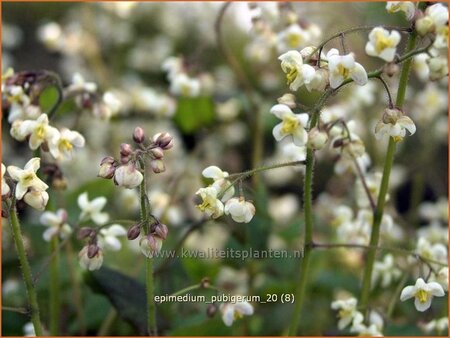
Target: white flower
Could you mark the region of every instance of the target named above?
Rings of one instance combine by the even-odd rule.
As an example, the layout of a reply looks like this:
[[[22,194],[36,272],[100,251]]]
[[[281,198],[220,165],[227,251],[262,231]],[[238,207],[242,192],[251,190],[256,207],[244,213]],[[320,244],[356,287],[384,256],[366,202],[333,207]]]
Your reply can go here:
[[[49,148],[50,152],[55,159],[65,158],[66,159],[71,159],[73,147],[77,147],[79,148],[84,147],[85,143],[85,139],[81,134],[76,131],[72,131],[66,128],[61,129],[58,139],[57,137],[54,141],[49,143]]]
[[[13,137],[17,136],[17,140],[21,141],[30,135],[29,144],[30,148],[33,150],[37,149],[42,143],[47,142],[50,144],[55,141],[59,136],[59,131],[55,128],[49,125],[48,117],[46,114],[42,114],[35,120],[26,120],[21,122],[16,134],[10,133]]]
[[[102,228],[99,233],[98,240],[99,240],[98,244],[101,248],[105,248],[109,249],[113,251],[117,251],[121,249],[121,242],[117,237],[123,236],[127,236],[127,230],[122,226],[118,224],[114,224],[106,228]]]
[[[182,58],[178,57],[174,57],[172,56],[165,60],[162,65],[162,70],[168,73],[168,79],[171,80],[178,74],[182,72],[183,68],[183,62]]]
[[[36,337],[36,334],[33,323],[31,322],[27,322],[23,327],[23,332],[25,337]]]
[[[337,300],[331,303],[331,308],[334,310],[339,310],[338,315],[339,320],[338,327],[341,331],[343,329],[352,323],[353,319],[357,313],[357,299],[353,297],[348,299],[342,300]]]
[[[440,243],[431,244],[429,241],[424,238],[419,238],[416,249],[416,253],[426,259],[429,259],[444,263],[447,262],[447,246]]]
[[[161,250],[163,242],[162,238],[158,236],[151,235],[147,235],[147,236],[142,237],[139,242],[139,246],[141,251],[146,257],[151,258]]]
[[[96,224],[100,225],[105,223],[109,220],[109,216],[106,212],[101,212],[107,201],[106,197],[98,197],[89,202],[88,198],[88,194],[89,193],[85,192],[78,196],[78,204],[81,210],[80,216],[80,220],[85,220],[92,219]]]
[[[40,158],[35,157],[29,160],[25,165],[23,170],[15,166],[8,166],[7,170],[12,179],[17,182],[15,190],[15,195],[18,200],[23,198],[28,189],[32,189],[36,191],[43,192],[48,188],[48,185],[46,184],[37,177],[36,173],[40,166]]]
[[[448,216],[449,218],[448,209],[448,198],[444,197],[440,197],[437,201],[433,203],[429,202],[425,202],[419,205],[419,215],[424,219],[431,221],[443,221],[444,223],[448,223]]]
[[[202,171],[202,175],[206,178],[211,178],[215,181],[211,186],[217,190],[218,194],[222,191],[225,191],[221,199],[224,202],[228,200],[233,196],[235,191],[234,186],[231,186],[231,182],[225,178],[229,176],[228,172],[222,171],[219,167],[215,166],[209,166]]]
[[[315,71],[314,75],[310,81],[311,82],[305,83],[305,85],[308,91],[316,90],[319,91],[323,91],[329,83],[329,72],[328,70],[324,68],[320,68]]]
[[[230,303],[224,303],[220,305],[220,310],[222,314],[222,319],[226,326],[231,326],[235,320],[242,318],[245,315],[249,316],[253,314],[254,310],[252,305],[245,301],[244,302]]]
[[[385,288],[391,285],[392,282],[398,279],[401,275],[401,270],[395,266],[394,258],[391,254],[387,254],[381,262],[375,262],[372,277],[372,286],[376,286],[375,285],[379,278],[381,281],[381,287]]]
[[[282,140],[284,137],[288,136],[292,137],[294,144],[298,146],[302,146],[306,144],[308,135],[305,129],[307,125],[309,118],[308,114],[304,113],[300,114],[294,114],[291,109],[287,106],[282,104],[277,104],[271,108],[270,113],[274,114],[278,118],[282,120],[282,122],[276,125],[273,129],[273,134],[274,138],[278,141]]]
[[[387,12],[390,13],[394,13],[400,11],[404,12],[408,20],[412,20],[414,16],[415,12],[415,5],[413,2],[405,1],[388,1],[386,7]]]
[[[344,81],[350,78],[358,85],[365,85],[368,81],[367,73],[362,65],[356,62],[352,53],[345,55],[339,55],[339,51],[333,48],[327,53],[326,57],[328,61],[329,74],[330,78],[330,85],[332,88],[336,88],[340,86]]]
[[[436,276],[434,276],[434,280],[441,285],[444,290],[448,292],[448,267],[442,267],[438,272]]]
[[[65,209],[60,209],[55,213],[48,211],[43,213],[40,218],[40,223],[43,225],[48,226],[48,229],[43,233],[43,237],[45,241],[49,242],[53,236],[58,236],[62,239],[66,238],[72,233],[72,229],[67,222],[67,213]]]
[[[429,69],[427,61],[430,57],[427,53],[422,53],[413,57],[413,63],[412,65],[415,72],[418,78],[422,81],[427,81],[429,78]]]
[[[217,198],[218,192],[214,187],[207,187],[205,188],[201,188],[195,193],[202,198],[202,203],[196,206],[197,208],[208,215],[208,217],[211,217],[215,219],[223,215],[224,207],[223,203]]]
[[[396,51],[396,47],[400,41],[401,38],[400,33],[394,30],[389,33],[389,31],[381,27],[376,27],[369,33],[369,40],[366,45],[365,48],[366,53],[371,56],[376,56],[388,62],[393,61]]]
[[[387,108],[384,113],[382,118],[377,124],[375,128],[375,135],[377,139],[381,139],[385,135],[393,137],[396,142],[402,141],[406,134],[406,130],[408,130],[411,136],[416,132],[416,127],[412,119],[404,115],[402,111],[398,109],[391,109]]]
[[[46,191],[36,190],[34,188],[30,188],[26,194],[24,195],[23,199],[27,204],[36,209],[42,211],[44,210],[47,204],[49,199],[49,195]]]
[[[88,245],[85,245],[79,253],[78,258],[79,256],[79,263],[81,267],[90,271],[101,269],[100,268],[103,262],[103,253],[101,248],[98,248],[98,249],[94,256],[90,259],[88,255],[89,247]]]
[[[439,49],[440,48],[444,49],[448,47],[448,33],[449,28],[448,25],[443,25],[445,26],[438,27],[436,30],[436,37],[432,47],[434,47]]]
[[[377,337],[384,336],[381,332],[383,328],[384,323],[382,317],[378,313],[374,311],[370,311],[369,316],[369,322],[366,326],[364,322],[364,317],[362,313],[358,312],[355,315],[349,332],[354,332],[358,334],[358,336],[362,336]]]
[[[69,92],[74,92],[78,93],[83,92],[95,93],[97,90],[97,84],[92,82],[86,82],[83,77],[80,73],[75,73],[72,78],[72,84],[68,86],[66,90]]]
[[[415,285],[406,286],[402,291],[400,296],[400,300],[404,301],[414,297],[415,299],[415,306],[418,311],[423,312],[427,310],[431,305],[432,300],[433,296],[440,297],[445,295],[444,291],[441,285],[435,282],[426,283],[422,278],[418,278]]]
[[[429,69],[429,76],[432,81],[438,80],[447,76],[448,74],[448,61],[447,57],[438,56],[438,57],[429,58],[427,61]]]
[[[224,210],[226,215],[231,215],[232,219],[236,222],[243,223],[249,223],[253,217],[255,213],[255,209],[254,205],[250,202],[247,201],[242,197],[239,198],[235,197],[226,202]]]
[[[122,102],[113,91],[108,91],[103,94],[102,99],[105,106],[109,111],[109,114],[106,114],[108,118],[111,116],[116,115],[121,110],[123,106]]]
[[[425,11],[425,16],[417,20],[415,25],[416,29],[420,35],[424,35],[431,32],[435,32],[448,23],[448,8],[440,3],[438,3],[428,7]]]
[[[171,81],[170,88],[170,92],[175,95],[178,95],[188,97],[197,97],[200,93],[200,82],[198,79],[190,77],[184,73],[180,73],[176,75]]]
[[[287,83],[292,91],[296,91],[298,88],[304,84],[308,84],[313,78],[315,73],[315,69],[311,66],[303,63],[303,59],[300,53],[294,49],[283,54],[278,58],[281,62],[281,67],[287,78]]]
[[[114,182],[116,185],[131,189],[138,187],[142,183],[143,179],[143,174],[138,170],[134,164],[130,162],[129,164],[119,166],[115,171],[114,176]]]
[[[308,43],[310,39],[310,35],[307,31],[303,29],[297,24],[292,24],[278,34],[278,42],[277,46],[278,52],[283,53],[289,50],[293,50],[300,49]]]
[[[5,171],[6,173],[6,168],[4,164],[2,162],[1,167],[1,182],[2,180],[1,192],[2,196],[9,194],[10,190],[10,188],[6,181],[4,177]]]
[[[435,331],[440,335],[444,335],[445,332],[448,328],[448,322],[449,320],[447,316],[437,319],[435,319],[426,324],[420,325],[423,330],[428,334],[434,331]]]
[[[58,50],[63,47],[64,34],[59,24],[55,22],[49,22],[39,27],[37,31],[37,35],[40,41],[42,41],[46,47],[52,50]]]

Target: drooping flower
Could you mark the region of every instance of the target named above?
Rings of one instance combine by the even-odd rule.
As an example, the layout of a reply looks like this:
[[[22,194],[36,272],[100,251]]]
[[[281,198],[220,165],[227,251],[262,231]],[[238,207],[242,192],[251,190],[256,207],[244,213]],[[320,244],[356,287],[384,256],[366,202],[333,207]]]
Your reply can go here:
[[[143,175],[136,167],[134,163],[129,162],[128,164],[119,166],[115,171],[114,176],[114,182],[116,185],[131,189],[135,188],[139,186],[143,180]]]
[[[150,234],[142,237],[139,242],[139,246],[141,251],[146,257],[150,258],[154,257],[154,255],[161,251],[163,239],[158,236],[154,234]]]
[[[448,25],[448,8],[440,3],[437,3],[426,8],[425,12],[423,17],[418,19],[415,24],[417,32],[421,35],[425,35],[428,33],[433,33],[437,31],[442,27]]]
[[[295,50],[291,50],[283,54],[278,58],[281,62],[281,67],[284,73],[286,73],[287,83],[292,91],[296,91],[301,86],[310,82],[313,78],[315,73],[315,69],[311,66],[303,63],[303,59],[301,53]]]
[[[207,216],[215,219],[223,215],[224,210],[224,206],[222,202],[218,198],[218,193],[216,189],[212,187],[208,187],[204,188],[201,188],[195,193],[202,198],[202,203],[196,206],[200,211],[205,212]]]
[[[328,61],[329,74],[330,78],[330,85],[332,88],[336,88],[340,86],[344,81],[350,78],[358,85],[365,85],[368,81],[367,73],[362,65],[356,62],[352,53],[344,55],[339,55],[339,51],[333,48],[327,53],[326,57]]]
[[[393,61],[396,51],[396,47],[400,41],[401,38],[400,33],[394,30],[389,33],[389,31],[381,27],[376,27],[369,33],[369,40],[366,45],[365,48],[366,53],[371,56],[376,56],[388,62]]]
[[[9,186],[6,182],[5,178],[4,177],[5,171],[6,173],[6,168],[4,164],[2,162],[1,167],[1,182],[2,180],[1,192],[2,196],[8,195],[10,191],[10,187]]]
[[[80,216],[80,220],[85,220],[92,219],[96,224],[100,225],[105,223],[109,220],[109,215],[105,212],[100,212],[106,204],[107,200],[105,197],[98,197],[89,202],[88,198],[88,194],[89,193],[85,192],[78,196],[78,204],[81,210]]]
[[[49,125],[49,122],[47,114],[42,114],[35,120],[26,120],[21,122],[17,130],[17,134],[12,132],[11,135],[20,141],[24,140],[28,136],[30,136],[29,141],[29,145],[32,150],[37,149],[42,143],[47,142],[50,144],[56,142],[59,136],[59,131],[55,128]]]
[[[67,159],[71,159],[73,148],[75,147],[79,148],[84,147],[85,143],[85,139],[81,134],[76,131],[74,131],[64,128],[60,130],[59,137],[54,140],[54,142],[49,143],[49,148],[50,152],[55,159],[59,159],[63,158]]]
[[[307,45],[310,39],[310,35],[307,30],[302,29],[298,24],[290,24],[285,30],[281,31],[278,35],[278,42],[277,46],[278,52],[283,53],[290,50],[295,50],[300,49]]]
[[[334,310],[339,310],[338,315],[339,320],[338,323],[338,328],[341,330],[351,324],[354,318],[357,313],[357,299],[352,297],[344,300],[337,300],[331,303],[331,308]]]
[[[283,104],[277,104],[271,108],[270,112],[278,118],[282,120],[282,122],[276,125],[273,129],[273,134],[274,138],[278,141],[282,140],[286,136],[292,137],[294,144],[298,146],[304,146],[306,143],[308,138],[308,134],[305,129],[307,125],[309,118],[308,114],[304,113],[300,114],[294,114],[291,109],[287,106]]]
[[[103,228],[99,231],[98,244],[101,248],[105,248],[113,251],[117,251],[121,249],[121,241],[116,237],[127,236],[127,230],[122,226],[118,224],[114,224],[108,227]]]
[[[67,222],[67,212],[63,209],[59,209],[55,213],[48,211],[44,212],[40,217],[40,223],[48,227],[48,229],[43,233],[43,237],[45,241],[49,242],[53,236],[58,236],[62,239],[67,238],[71,234],[73,230]]]
[[[103,263],[103,252],[101,248],[97,246],[96,245],[96,250],[90,250],[91,245],[85,245],[79,253],[78,258],[79,256],[79,262],[81,267],[90,271],[96,270],[100,269],[100,268]],[[94,252],[89,252],[92,251]]]
[[[386,135],[393,137],[396,142],[402,141],[406,134],[407,129],[412,136],[416,132],[416,127],[412,119],[404,115],[402,111],[398,109],[391,109],[387,108],[384,113],[382,118],[377,124],[375,128],[375,136],[379,139]]]
[[[219,167],[215,166],[209,166],[202,171],[202,175],[206,178],[211,178],[215,181],[211,186],[215,188],[219,194],[221,191],[225,191],[221,199],[224,202],[228,200],[233,196],[235,191],[234,186],[231,186],[231,182],[226,178],[230,175],[226,171],[222,171]]]
[[[175,75],[173,79],[171,80],[170,91],[172,94],[187,97],[197,97],[200,93],[201,86],[199,80],[195,78],[190,77],[184,73],[180,73]]]
[[[239,198],[235,197],[226,202],[224,210],[226,215],[231,215],[233,220],[239,223],[249,223],[253,217],[255,213],[255,209],[254,205],[250,202],[247,201],[242,197]]]
[[[441,297],[445,295],[445,293],[441,285],[436,282],[431,282],[427,283],[421,278],[417,278],[415,285],[410,285],[405,287],[402,291],[400,296],[400,300],[403,301],[407,300],[411,298],[415,298],[415,306],[418,311],[423,312],[427,310],[431,306],[432,300],[434,296]]]
[[[253,307],[249,302],[243,301],[245,302],[228,303],[224,303],[220,305],[220,310],[222,314],[222,319],[226,326],[231,326],[235,320],[242,318],[245,315],[249,316],[254,313]]]
[[[33,188],[29,188],[28,192],[24,195],[23,200],[29,205],[34,208],[38,210],[43,211],[48,203],[49,197],[48,193],[45,191],[37,190]]]
[[[22,199],[29,189],[39,192],[45,191],[49,186],[37,177],[36,173],[40,166],[40,158],[31,158],[25,165],[23,170],[15,166],[8,166],[7,170],[12,179],[17,182],[15,190],[15,195],[18,200]]]
[[[387,12],[389,13],[393,13],[398,12],[400,11],[405,13],[406,17],[408,20],[412,20],[414,16],[415,12],[415,6],[414,2],[404,1],[388,1],[386,7]]]

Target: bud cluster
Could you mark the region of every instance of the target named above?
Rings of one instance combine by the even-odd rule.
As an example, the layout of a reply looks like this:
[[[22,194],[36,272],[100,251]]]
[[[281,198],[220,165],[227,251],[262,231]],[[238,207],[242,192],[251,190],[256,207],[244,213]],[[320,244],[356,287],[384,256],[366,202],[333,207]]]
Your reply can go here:
[[[167,238],[168,232],[168,227],[164,224],[158,220],[150,225],[148,233],[141,236],[141,232],[143,226],[143,222],[132,225],[128,230],[127,235],[128,240],[135,240],[140,236],[139,244],[141,251],[146,257],[151,258],[160,251],[164,240]]]
[[[165,171],[165,165],[163,161],[165,150],[170,150],[173,146],[173,137],[168,133],[159,133],[155,135],[150,139],[146,139],[144,131],[141,127],[136,127],[133,133],[132,137],[135,143],[135,148],[131,145],[127,143],[122,143],[120,147],[120,159],[118,160],[110,156],[105,157],[101,162],[98,176],[107,179],[112,179],[116,185],[131,189],[140,185],[143,180],[143,173],[140,171],[145,168],[139,168],[139,164],[147,158],[150,158],[150,167],[154,173],[160,173]]]

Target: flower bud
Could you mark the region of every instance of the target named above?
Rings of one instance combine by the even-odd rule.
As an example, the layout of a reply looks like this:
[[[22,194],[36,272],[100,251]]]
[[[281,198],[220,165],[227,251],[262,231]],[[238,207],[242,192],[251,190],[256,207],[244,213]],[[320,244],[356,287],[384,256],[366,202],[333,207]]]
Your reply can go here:
[[[119,186],[122,186],[129,189],[132,189],[140,185],[143,179],[142,173],[137,169],[133,163],[128,164],[119,166],[115,171],[114,178],[114,183]]]
[[[162,239],[165,240],[167,237],[168,233],[168,229],[166,225],[162,223],[157,223],[154,230],[155,235],[156,235]]]
[[[399,65],[396,64],[392,62],[391,63],[387,63],[383,68],[383,72],[389,77],[392,77],[398,73],[400,68]]]
[[[79,256],[79,262],[81,267],[85,269],[87,269],[91,271],[96,270],[100,268],[103,262],[103,254],[101,249],[97,246],[94,246],[98,249],[92,257],[88,257],[89,248],[93,245],[85,245],[79,253],[78,258]]]
[[[141,230],[141,226],[139,224],[135,224],[129,228],[127,233],[127,237],[129,240],[133,240],[137,238],[140,234]]]
[[[277,100],[279,104],[283,104],[287,106],[292,109],[296,107],[295,96],[291,93],[287,93],[285,94],[279,98]]]
[[[128,164],[130,162],[131,158],[130,156],[122,156],[122,154],[120,160],[121,164],[127,165],[125,164]]]
[[[105,157],[101,162],[99,172],[97,176],[100,177],[107,179],[111,179],[114,175],[117,165],[117,163],[114,158],[110,157]]]
[[[153,136],[153,141],[156,145],[160,147],[164,150],[167,150],[173,147],[173,138],[169,133],[163,132],[165,133],[159,133]]]
[[[25,194],[24,198],[23,198],[26,203],[32,207],[38,210],[44,210],[47,204],[49,197],[48,193],[44,191],[31,190]]]
[[[151,258],[157,253],[160,252],[162,245],[162,239],[155,235],[151,234],[141,238],[139,244],[141,251],[146,257]]]
[[[151,169],[152,169],[154,173],[160,173],[165,171],[165,165],[163,161],[161,160],[151,160],[150,163]]]
[[[209,304],[206,310],[206,313],[209,318],[213,318],[217,312],[217,306],[213,304]]]
[[[131,155],[133,151],[133,149],[131,145],[126,143],[122,143],[120,146],[120,155],[125,157]]]
[[[202,279],[200,283],[201,287],[202,288],[206,288],[210,287],[210,281],[209,277],[205,277],[203,278]]]
[[[158,147],[151,149],[150,151],[152,155],[155,159],[162,159],[164,156],[164,152],[162,148]]]
[[[83,227],[78,231],[77,238],[80,240],[90,237],[94,232],[95,235],[95,231],[91,228],[87,227]]]
[[[416,29],[419,34],[419,35],[423,36],[432,31],[434,27],[434,24],[432,19],[428,16],[424,16],[416,21],[415,26]]]
[[[89,244],[88,246],[87,253],[87,257],[91,259],[95,257],[98,253],[100,251],[100,247],[96,244]]]
[[[312,148],[313,149],[319,150],[323,148],[327,142],[328,140],[328,136],[326,132],[322,131],[321,131],[317,128],[313,128],[309,131],[308,136],[308,146]]]
[[[136,127],[133,133],[133,140],[138,144],[140,144],[144,142],[145,137],[144,130],[140,127]]]

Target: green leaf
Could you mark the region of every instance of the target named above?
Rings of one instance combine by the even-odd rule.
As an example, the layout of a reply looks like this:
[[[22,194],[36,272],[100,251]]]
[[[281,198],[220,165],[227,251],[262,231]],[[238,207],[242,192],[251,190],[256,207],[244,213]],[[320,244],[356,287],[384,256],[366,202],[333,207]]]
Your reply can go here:
[[[129,323],[142,335],[146,335],[146,328],[147,324],[146,319],[146,296],[145,287],[138,281],[123,274],[103,266],[100,270],[92,272],[85,273],[85,280],[94,292],[105,295],[116,309],[120,318]]]
[[[178,106],[175,114],[174,121],[184,134],[191,134],[203,127],[210,125],[214,119],[214,105],[211,97],[197,97],[193,98],[185,97],[181,97],[178,102]]]
[[[55,105],[58,100],[59,96],[59,93],[55,86],[49,86],[43,90],[39,97],[39,104],[43,112],[49,112],[50,109]]]

